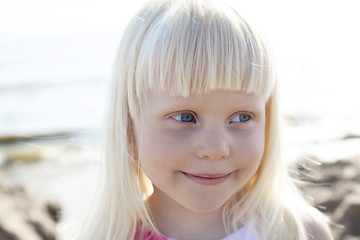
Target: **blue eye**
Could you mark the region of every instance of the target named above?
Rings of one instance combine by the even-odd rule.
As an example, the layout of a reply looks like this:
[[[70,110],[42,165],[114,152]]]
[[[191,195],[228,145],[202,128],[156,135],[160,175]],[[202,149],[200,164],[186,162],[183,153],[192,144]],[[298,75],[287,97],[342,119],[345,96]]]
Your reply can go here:
[[[242,113],[238,114],[236,114],[231,120],[231,122],[246,122],[250,120],[251,118],[252,117],[248,114]]]
[[[194,115],[191,113],[178,113],[180,114],[176,114],[172,116],[171,117],[176,120],[181,122],[192,123],[196,123],[196,119]]]

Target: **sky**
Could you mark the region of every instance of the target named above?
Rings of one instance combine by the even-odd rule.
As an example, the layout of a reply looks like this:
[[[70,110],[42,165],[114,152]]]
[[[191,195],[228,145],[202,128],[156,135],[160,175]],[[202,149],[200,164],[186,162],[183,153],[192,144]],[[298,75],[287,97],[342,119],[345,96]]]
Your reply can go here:
[[[145,1],[141,0],[126,1],[122,0],[14,0],[10,1],[6,0],[0,0],[0,33],[24,33],[47,32],[74,32],[72,31],[107,33],[117,32],[123,25],[124,19],[128,19]],[[250,15],[264,24],[268,24],[283,22],[290,24],[300,24],[304,27],[313,24],[324,23],[324,21],[330,21],[335,27],[339,27],[343,23],[347,23],[346,27],[343,25],[340,27],[347,28],[356,27],[357,23],[352,23],[353,20],[360,20],[357,16],[357,10],[359,5],[357,0],[345,0],[341,1],[329,0],[305,0],[301,1],[287,0],[274,0],[270,1],[262,0],[222,0],[238,7],[244,15]]]
[[[133,5],[128,3],[124,4],[125,1],[117,0],[43,0],[0,0],[0,33],[73,33],[71,32],[80,33],[112,33],[117,32],[123,27],[124,19],[129,19],[130,16],[142,1],[132,1]]]

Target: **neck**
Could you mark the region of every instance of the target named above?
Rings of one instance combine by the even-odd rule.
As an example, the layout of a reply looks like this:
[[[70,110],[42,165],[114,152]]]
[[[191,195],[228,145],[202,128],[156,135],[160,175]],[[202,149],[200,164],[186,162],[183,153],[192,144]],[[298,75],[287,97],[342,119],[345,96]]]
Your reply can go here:
[[[185,208],[172,199],[167,197],[159,191],[155,190],[154,194],[147,199],[147,204],[151,212],[156,225],[163,234],[167,236],[185,240],[196,239],[204,239],[208,240],[215,239],[220,239],[226,236],[222,220],[222,207],[213,211],[204,213],[195,212]]]

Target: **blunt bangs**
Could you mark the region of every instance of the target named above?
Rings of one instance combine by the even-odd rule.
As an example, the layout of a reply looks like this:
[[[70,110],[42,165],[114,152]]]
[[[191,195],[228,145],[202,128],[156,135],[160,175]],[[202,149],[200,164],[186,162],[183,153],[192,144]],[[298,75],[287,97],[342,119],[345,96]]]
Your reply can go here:
[[[144,12],[137,19],[139,26],[146,25],[141,42],[138,46],[138,56],[136,60],[135,83],[135,90],[138,98],[145,97],[148,90],[169,91],[173,94],[178,94],[185,97],[191,94],[198,94],[216,90],[223,90],[240,91],[264,97],[268,99],[274,87],[275,78],[270,64],[271,60],[264,44],[245,21],[234,10],[217,7],[212,1],[179,1],[175,4],[168,5],[166,1],[159,7]],[[152,23],[143,24],[149,21]]]

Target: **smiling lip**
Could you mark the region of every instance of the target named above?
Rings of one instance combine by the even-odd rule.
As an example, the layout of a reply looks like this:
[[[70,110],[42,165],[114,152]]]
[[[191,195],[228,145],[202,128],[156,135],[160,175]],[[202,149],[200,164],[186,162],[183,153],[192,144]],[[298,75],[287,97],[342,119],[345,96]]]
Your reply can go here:
[[[195,175],[183,172],[186,177],[198,183],[205,185],[217,185],[223,182],[229,177],[231,173],[227,174],[197,174]]]

